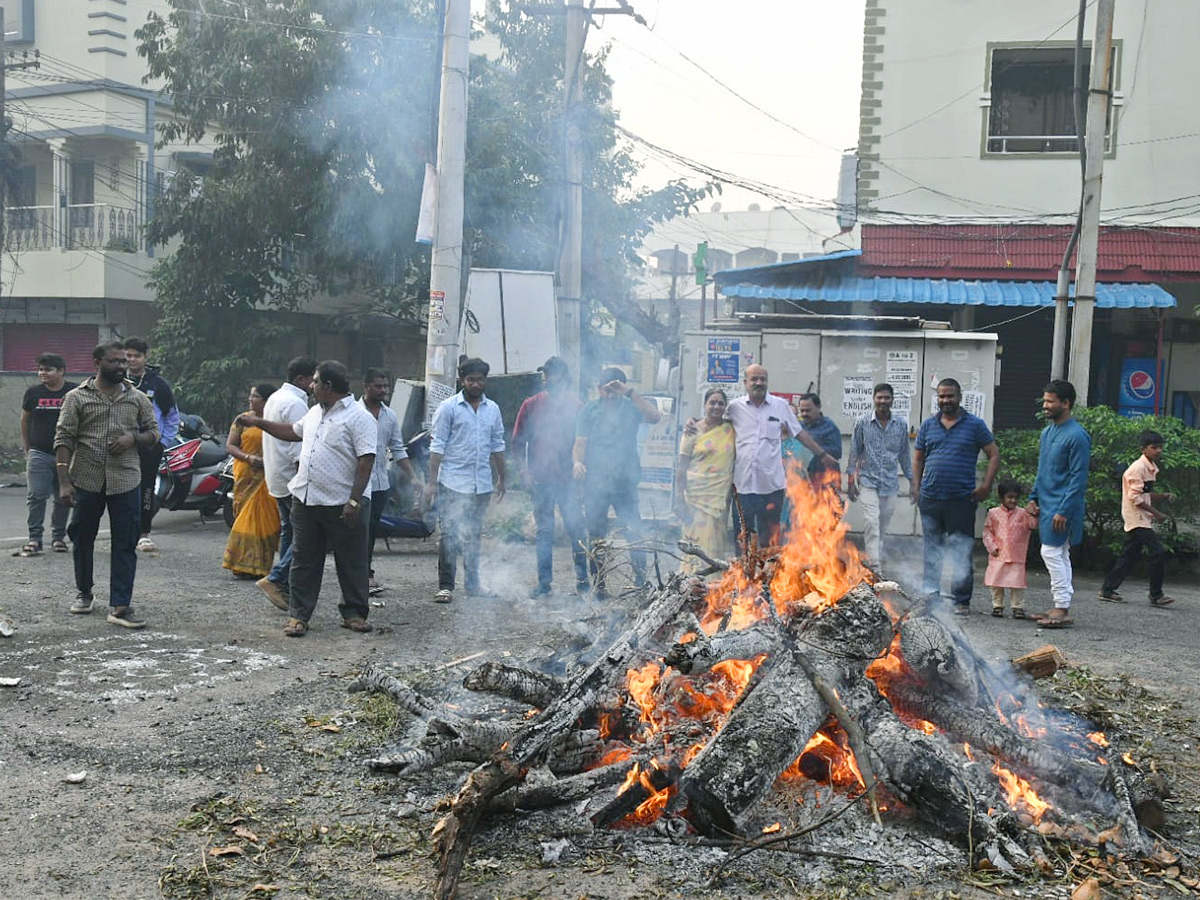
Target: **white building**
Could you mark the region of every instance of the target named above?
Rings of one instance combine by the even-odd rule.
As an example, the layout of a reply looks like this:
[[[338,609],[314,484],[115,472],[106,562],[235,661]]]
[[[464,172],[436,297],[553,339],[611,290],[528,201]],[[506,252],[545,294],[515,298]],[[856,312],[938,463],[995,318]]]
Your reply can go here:
[[[91,371],[90,351],[101,338],[147,332],[152,322],[147,275],[154,261],[154,249],[146,246],[141,230],[151,212],[155,191],[182,165],[204,166],[208,156],[203,146],[156,149],[155,125],[168,111],[151,86],[143,85],[144,62],[137,54],[134,33],[151,9],[166,13],[167,4],[158,0],[130,5],[120,1],[56,2],[49,0],[3,0],[8,57],[6,111],[12,125],[7,136],[13,163],[7,182],[3,258],[0,262],[0,346],[3,371],[28,373],[38,352],[62,352],[72,372]],[[12,64],[33,60],[36,50],[38,67],[16,68]]]

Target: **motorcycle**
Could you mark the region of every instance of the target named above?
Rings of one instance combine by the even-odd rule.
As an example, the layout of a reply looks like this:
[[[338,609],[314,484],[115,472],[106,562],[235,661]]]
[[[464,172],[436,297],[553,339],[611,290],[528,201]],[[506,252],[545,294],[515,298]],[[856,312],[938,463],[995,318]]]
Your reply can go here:
[[[223,441],[213,435],[209,426],[200,416],[181,414],[179,434],[175,445],[165,449],[155,485],[155,510],[197,510],[203,519],[214,516],[227,504],[226,520],[232,522],[232,476],[229,477],[230,488],[227,495],[219,492],[222,485],[222,471],[231,461]]]
[[[397,474],[397,468],[394,463],[389,470],[390,489],[389,496],[379,523],[377,535],[382,538],[389,550],[391,539],[425,538],[433,533],[435,519],[431,510],[421,510],[421,483],[401,484]],[[410,438],[405,445],[410,463],[423,482],[427,476],[429,451],[432,435],[427,431],[422,431]]]

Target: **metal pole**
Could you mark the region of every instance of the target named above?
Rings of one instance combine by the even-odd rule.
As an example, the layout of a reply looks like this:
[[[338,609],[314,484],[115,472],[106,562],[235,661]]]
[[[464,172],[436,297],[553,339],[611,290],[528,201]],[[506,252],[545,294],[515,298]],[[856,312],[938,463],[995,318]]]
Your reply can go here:
[[[1111,97],[1112,36],[1115,0],[1098,0],[1096,32],[1093,47],[1086,127],[1086,167],[1081,211],[1082,221],[1077,260],[1075,301],[1070,350],[1070,378],[1077,392],[1080,405],[1087,405],[1090,381],[1090,365],[1101,205],[1101,192],[1106,133]]]
[[[583,0],[568,0],[567,9],[564,72],[565,179],[563,221],[558,276],[559,353],[576,375],[580,375],[582,332],[581,314],[583,222],[583,160],[581,118],[583,114],[583,98],[584,46],[587,20]]]
[[[425,421],[427,427],[439,403],[454,393],[459,349],[462,302],[462,261],[464,202],[464,183],[470,22],[470,0],[446,0],[437,157],[437,197],[434,238],[431,260],[430,296],[425,377],[426,392]]]

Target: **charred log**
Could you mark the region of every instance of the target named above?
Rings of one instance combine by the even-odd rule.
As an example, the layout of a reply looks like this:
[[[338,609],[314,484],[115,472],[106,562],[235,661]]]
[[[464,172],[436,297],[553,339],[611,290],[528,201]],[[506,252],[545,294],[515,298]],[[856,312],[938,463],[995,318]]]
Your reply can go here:
[[[562,694],[563,682],[551,676],[502,663],[488,662],[468,674],[463,682],[463,686],[472,691],[498,694],[539,709],[545,708]]]
[[[491,800],[488,805],[488,813],[506,813],[518,810],[536,810],[579,801],[590,798],[599,792],[621,783],[627,776],[629,771],[640,759],[631,758],[564,778],[528,783],[512,788]]]
[[[751,659],[757,655],[775,652],[783,643],[781,630],[777,624],[758,624],[736,631],[726,631],[710,637],[699,631],[694,639],[685,643],[677,643],[664,658],[664,663],[687,675],[706,671],[718,662],[731,659]]]
[[[637,780],[591,817],[592,823],[598,827],[605,827],[621,820],[634,813],[644,803],[655,795],[675,784],[680,777],[680,770],[673,762],[662,766],[652,763],[641,771]]]
[[[397,678],[373,666],[367,666],[350,684],[348,688],[349,692],[371,692],[384,694],[395,700],[398,706],[421,719],[429,718],[438,708],[438,704],[423,695],[413,687]]]
[[[759,668],[760,682],[742,697],[723,727],[687,767],[680,785],[689,797],[693,821],[705,833],[737,833],[747,815],[825,721],[830,711],[795,654],[787,651],[770,659]],[[838,604],[810,620],[797,642],[817,675],[834,690],[842,690],[856,674],[860,678],[868,662],[882,653],[892,638],[892,622],[869,586],[861,586],[848,593]]]

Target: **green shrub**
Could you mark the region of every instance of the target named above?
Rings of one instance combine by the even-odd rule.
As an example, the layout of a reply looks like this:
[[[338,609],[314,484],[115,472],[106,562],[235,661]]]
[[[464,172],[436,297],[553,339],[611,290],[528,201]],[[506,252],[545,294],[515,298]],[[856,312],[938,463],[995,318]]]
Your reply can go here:
[[[1107,566],[1118,553],[1123,542],[1123,525],[1121,513],[1121,475],[1140,454],[1140,435],[1146,428],[1162,433],[1166,442],[1156,492],[1170,492],[1176,495],[1175,503],[1159,507],[1171,517],[1158,528],[1163,541],[1177,557],[1195,557],[1200,550],[1194,531],[1179,526],[1194,521],[1200,510],[1200,430],[1189,428],[1176,418],[1159,416],[1132,419],[1121,416],[1109,407],[1099,406],[1078,409],[1075,415],[1092,437],[1091,473],[1089,477],[1083,552],[1078,557],[1097,567]],[[1028,490],[1036,477],[1040,428],[1000,430],[995,436],[1002,460],[999,477],[1017,480]]]

